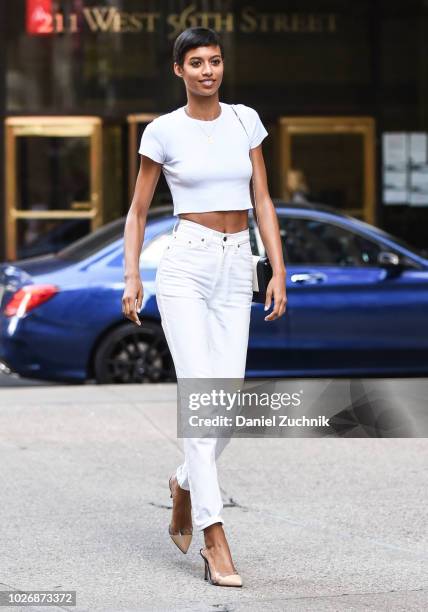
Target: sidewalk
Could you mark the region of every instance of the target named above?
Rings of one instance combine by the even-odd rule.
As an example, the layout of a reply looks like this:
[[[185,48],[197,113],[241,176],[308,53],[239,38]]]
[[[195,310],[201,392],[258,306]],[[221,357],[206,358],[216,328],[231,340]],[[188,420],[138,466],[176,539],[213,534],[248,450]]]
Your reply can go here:
[[[26,607],[21,610],[140,611],[325,611],[422,611],[428,608],[428,531],[427,527],[428,439],[233,439],[217,463],[223,492],[225,527],[237,569],[245,582],[241,589],[212,586],[203,580],[203,563],[198,551],[203,544],[202,532],[196,532],[187,556],[180,553],[169,538],[167,528],[172,508],[167,478],[182,459],[181,440],[176,439],[176,385],[106,385],[13,387],[0,389],[1,537],[0,590],[76,590],[77,607]]]

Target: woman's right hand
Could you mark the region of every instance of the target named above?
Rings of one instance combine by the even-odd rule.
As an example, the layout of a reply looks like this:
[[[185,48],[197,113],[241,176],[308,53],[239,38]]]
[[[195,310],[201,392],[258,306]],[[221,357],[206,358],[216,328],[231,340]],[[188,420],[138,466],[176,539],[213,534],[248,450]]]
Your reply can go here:
[[[125,287],[122,299],[122,311],[125,317],[136,323],[137,325],[141,326],[141,322],[138,316],[137,311],[141,310],[144,292],[142,282],[140,276],[131,277],[125,280]]]

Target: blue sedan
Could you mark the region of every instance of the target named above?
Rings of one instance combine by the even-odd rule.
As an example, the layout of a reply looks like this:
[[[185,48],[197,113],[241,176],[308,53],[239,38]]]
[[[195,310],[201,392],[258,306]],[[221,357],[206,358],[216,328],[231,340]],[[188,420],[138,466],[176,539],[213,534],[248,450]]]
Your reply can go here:
[[[284,316],[271,322],[264,322],[263,304],[253,304],[247,362],[246,377],[428,375],[428,257],[402,241],[371,225],[321,205],[293,205],[275,201],[287,270],[287,309]],[[121,306],[123,290],[123,242],[124,218],[114,221],[56,253],[0,265],[0,360],[4,367],[25,377],[64,382],[131,383],[175,381],[174,367],[161,326],[154,285],[157,264],[176,219],[168,213],[148,217],[140,263],[144,292],[141,328],[123,317]],[[251,245],[254,254],[263,254],[263,246],[258,229],[250,213]]]

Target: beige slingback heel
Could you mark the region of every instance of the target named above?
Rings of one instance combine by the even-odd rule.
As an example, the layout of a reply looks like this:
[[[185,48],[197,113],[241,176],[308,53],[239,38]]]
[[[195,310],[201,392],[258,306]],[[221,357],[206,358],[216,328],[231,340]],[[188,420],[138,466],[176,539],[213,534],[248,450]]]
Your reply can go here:
[[[181,551],[186,554],[192,540],[193,532],[193,528],[183,528],[178,531],[180,532],[173,532],[170,523],[168,527],[168,532],[172,540]],[[173,498],[172,492],[171,481],[174,475],[172,475],[169,479],[170,497]]]
[[[202,549],[201,547],[200,552],[205,564],[205,574],[204,579],[209,581],[211,585],[222,586],[227,586],[242,587],[242,579],[238,572],[236,571],[231,574],[226,575],[222,574],[215,570],[215,568],[211,568],[208,560],[202,553]]]

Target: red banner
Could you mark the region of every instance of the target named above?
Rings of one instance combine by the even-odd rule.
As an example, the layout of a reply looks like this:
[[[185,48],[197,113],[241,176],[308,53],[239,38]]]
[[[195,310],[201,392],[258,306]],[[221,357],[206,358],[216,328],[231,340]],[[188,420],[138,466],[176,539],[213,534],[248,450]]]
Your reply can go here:
[[[38,35],[47,34],[51,34],[54,32],[53,23],[52,4],[52,0],[26,0],[26,30],[28,34]]]

